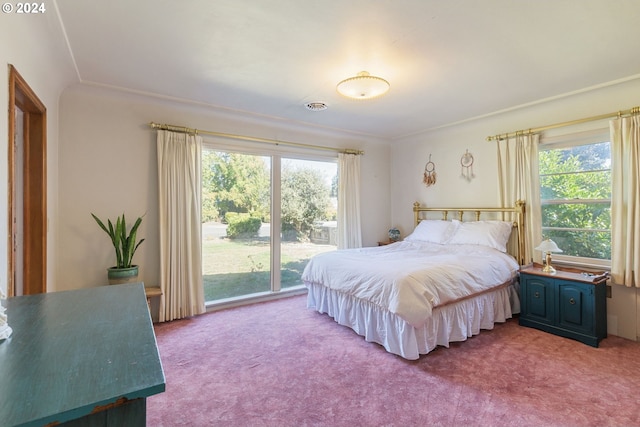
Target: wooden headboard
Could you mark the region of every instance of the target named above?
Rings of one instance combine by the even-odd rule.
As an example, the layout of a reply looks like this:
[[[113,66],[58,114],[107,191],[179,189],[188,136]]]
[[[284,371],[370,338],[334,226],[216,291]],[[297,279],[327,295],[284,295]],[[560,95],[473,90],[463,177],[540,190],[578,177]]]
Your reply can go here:
[[[457,216],[456,220],[463,221],[464,212],[473,214],[473,219],[467,219],[471,221],[479,221],[482,213],[499,213],[503,218],[507,217],[513,220],[513,226],[516,231],[514,249],[512,254],[521,265],[525,265],[524,255],[525,256],[524,246],[525,244],[524,223],[525,215],[525,201],[517,200],[514,207],[506,208],[495,207],[493,208],[437,208],[422,206],[417,202],[413,203],[414,221],[414,225],[417,225],[421,220],[426,219],[426,213],[431,212],[438,212],[442,213],[442,220],[448,220],[450,212]],[[494,219],[503,219],[501,218],[491,218]]]

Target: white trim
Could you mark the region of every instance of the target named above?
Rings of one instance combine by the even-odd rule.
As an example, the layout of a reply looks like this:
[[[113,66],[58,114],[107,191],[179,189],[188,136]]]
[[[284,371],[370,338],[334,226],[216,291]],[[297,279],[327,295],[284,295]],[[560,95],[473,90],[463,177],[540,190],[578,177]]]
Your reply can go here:
[[[607,127],[581,132],[576,132],[548,137],[541,135],[539,145],[539,150],[544,151],[592,144],[604,142],[610,142],[610,132],[607,124]]]
[[[216,137],[203,135],[203,147],[217,150],[235,152],[254,155],[270,156],[277,155],[300,159],[309,160],[337,161],[338,155],[338,151],[315,150],[312,148],[296,147],[281,145],[267,145],[263,143],[246,141],[230,141]]]
[[[281,218],[282,215],[281,210],[282,203],[281,186],[282,158],[278,155],[271,156],[271,183],[270,212],[270,218],[271,222],[270,226],[271,280],[270,286],[271,292],[279,292],[281,289],[281,250],[282,245],[281,238],[281,234],[280,230],[282,229]],[[280,203],[273,203],[277,201]]]
[[[288,288],[279,292],[264,292],[251,294],[232,298],[228,298],[206,303],[206,312],[213,312],[236,307],[279,299],[306,294],[308,289],[302,285],[299,286]]]
[[[603,269],[610,270],[612,261],[608,260],[563,255],[557,254],[552,255],[552,265],[561,265],[575,267],[598,269]]]

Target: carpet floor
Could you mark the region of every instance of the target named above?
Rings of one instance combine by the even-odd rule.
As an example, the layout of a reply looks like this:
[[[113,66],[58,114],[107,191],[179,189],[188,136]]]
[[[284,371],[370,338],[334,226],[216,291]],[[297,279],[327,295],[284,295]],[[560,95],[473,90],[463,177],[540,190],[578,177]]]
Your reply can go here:
[[[327,316],[306,308],[306,296],[299,296],[211,313],[192,318],[154,325],[166,379],[166,392],[147,399],[147,426],[155,426],[478,426],[640,426],[640,343],[609,335],[597,348],[530,328],[521,327],[515,318],[464,342],[437,349],[413,362],[388,353],[379,345],[367,342],[348,328],[340,326]]]

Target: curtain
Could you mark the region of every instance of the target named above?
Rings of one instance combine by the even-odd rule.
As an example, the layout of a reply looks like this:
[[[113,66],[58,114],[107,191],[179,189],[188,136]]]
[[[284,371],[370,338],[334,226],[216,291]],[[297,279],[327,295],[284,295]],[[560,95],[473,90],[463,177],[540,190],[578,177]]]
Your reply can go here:
[[[618,284],[623,284],[629,287],[640,287],[640,203],[639,199],[640,183],[639,163],[640,125],[640,115],[635,115],[628,117],[615,119],[610,121],[611,142],[612,197],[611,208],[611,273],[613,281]]]
[[[339,153],[338,164],[338,249],[353,248],[358,248],[362,246],[361,231],[360,208],[360,155],[354,154]]]
[[[512,138],[497,140],[499,195],[499,202],[502,207],[514,207],[517,200],[523,200],[525,204],[525,237],[523,258],[526,263],[533,261],[542,262],[541,254],[532,249],[540,243],[542,238],[541,225],[541,215],[538,153],[539,135],[535,134],[527,135],[519,134]]]
[[[194,135],[158,130],[157,137],[158,171],[159,187],[160,284],[163,294],[160,303],[159,320],[162,322],[199,314],[205,312],[201,259],[201,153],[202,137]]]

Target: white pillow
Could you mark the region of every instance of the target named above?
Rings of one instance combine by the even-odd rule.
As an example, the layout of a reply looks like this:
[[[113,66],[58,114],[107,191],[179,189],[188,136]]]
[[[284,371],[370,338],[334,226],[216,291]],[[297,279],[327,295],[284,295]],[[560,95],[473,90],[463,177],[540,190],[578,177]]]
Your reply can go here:
[[[457,222],[438,220],[421,220],[419,223],[411,234],[405,238],[405,241],[426,242],[442,244],[446,244],[454,234],[458,225]]]
[[[466,244],[487,246],[498,250],[502,252],[507,252],[507,245],[513,226],[513,222],[501,221],[474,221],[470,222],[460,222],[455,233],[448,243],[451,244]]]

